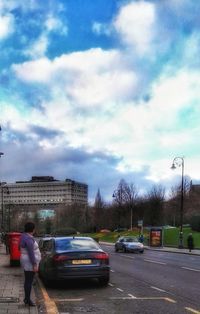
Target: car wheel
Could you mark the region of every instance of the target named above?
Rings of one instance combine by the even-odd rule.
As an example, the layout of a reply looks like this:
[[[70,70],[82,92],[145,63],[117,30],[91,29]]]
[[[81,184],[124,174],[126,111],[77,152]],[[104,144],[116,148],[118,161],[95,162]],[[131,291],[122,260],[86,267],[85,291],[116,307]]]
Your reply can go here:
[[[103,276],[105,277],[101,277],[97,280],[99,280],[99,284],[102,286],[107,286],[109,282],[109,276]]]
[[[115,252],[118,252],[118,248],[116,246],[115,248]]]
[[[140,251],[141,255],[144,251]]]

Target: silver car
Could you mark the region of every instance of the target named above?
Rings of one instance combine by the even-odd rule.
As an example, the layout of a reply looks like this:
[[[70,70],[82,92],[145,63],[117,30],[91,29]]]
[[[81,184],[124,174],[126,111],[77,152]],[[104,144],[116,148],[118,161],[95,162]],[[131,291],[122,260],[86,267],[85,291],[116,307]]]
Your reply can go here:
[[[136,238],[138,237],[125,236],[121,236],[123,237],[119,237],[119,238],[115,244],[115,252],[121,251],[124,252],[136,252],[143,253],[144,251],[144,247],[142,243]]]

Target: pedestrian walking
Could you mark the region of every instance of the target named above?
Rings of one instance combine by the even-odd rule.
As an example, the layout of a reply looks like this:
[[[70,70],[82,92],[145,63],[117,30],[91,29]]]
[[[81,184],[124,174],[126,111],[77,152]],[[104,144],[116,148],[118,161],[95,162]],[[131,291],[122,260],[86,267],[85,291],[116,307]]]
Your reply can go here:
[[[35,274],[38,270],[38,266],[41,258],[41,254],[37,243],[33,235],[35,231],[35,227],[34,223],[30,222],[27,222],[24,227],[24,232],[21,236],[20,241],[20,252],[21,250],[20,263],[24,270],[24,292],[25,296],[24,301],[25,305],[32,306],[36,306],[36,305],[31,299],[31,292],[33,281]]]
[[[144,235],[142,234],[140,234],[139,238],[139,242],[143,243],[144,241]]]
[[[193,251],[191,250],[194,249],[194,242],[193,237],[191,232],[188,236],[187,241],[189,252]]]

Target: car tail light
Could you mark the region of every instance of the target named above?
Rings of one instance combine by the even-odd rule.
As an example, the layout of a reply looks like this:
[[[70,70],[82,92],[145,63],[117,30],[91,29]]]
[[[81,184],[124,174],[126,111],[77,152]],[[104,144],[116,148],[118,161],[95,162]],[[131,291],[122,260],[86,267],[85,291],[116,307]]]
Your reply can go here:
[[[53,256],[53,261],[57,263],[60,262],[65,261],[69,259],[69,256],[65,255],[59,255],[57,254]]]
[[[103,252],[96,252],[98,253],[94,253],[92,257],[95,259],[99,260],[106,264],[109,264],[109,255],[107,253]]]

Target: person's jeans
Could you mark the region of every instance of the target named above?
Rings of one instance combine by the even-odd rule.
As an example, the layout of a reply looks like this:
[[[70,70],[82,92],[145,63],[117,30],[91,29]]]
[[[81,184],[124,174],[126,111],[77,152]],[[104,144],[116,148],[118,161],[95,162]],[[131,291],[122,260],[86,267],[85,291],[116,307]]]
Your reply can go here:
[[[35,273],[36,272],[30,271],[24,271],[25,276],[24,287],[25,296],[25,300],[28,302],[30,301],[30,297],[31,293],[32,285]]]

